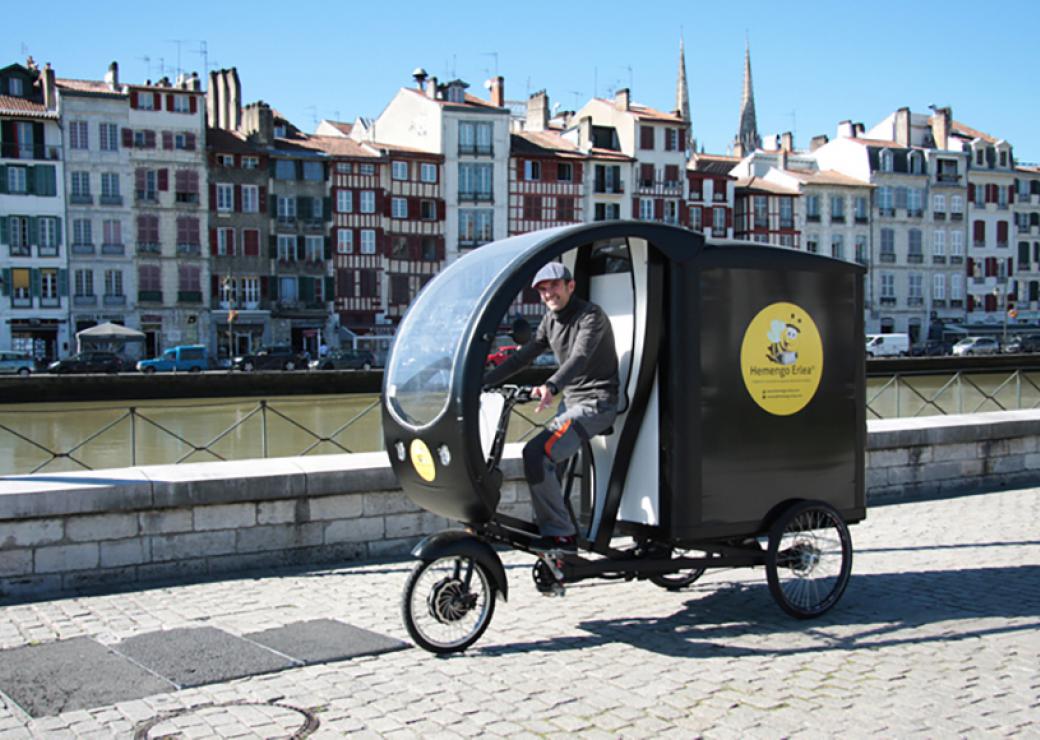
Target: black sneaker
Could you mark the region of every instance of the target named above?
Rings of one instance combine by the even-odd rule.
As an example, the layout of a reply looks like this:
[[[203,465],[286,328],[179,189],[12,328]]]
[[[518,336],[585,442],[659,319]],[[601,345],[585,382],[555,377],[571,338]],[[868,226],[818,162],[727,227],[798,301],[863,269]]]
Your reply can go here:
[[[531,542],[530,547],[532,551],[541,553],[553,551],[557,551],[567,554],[577,554],[576,536],[570,536],[543,536],[536,539]]]

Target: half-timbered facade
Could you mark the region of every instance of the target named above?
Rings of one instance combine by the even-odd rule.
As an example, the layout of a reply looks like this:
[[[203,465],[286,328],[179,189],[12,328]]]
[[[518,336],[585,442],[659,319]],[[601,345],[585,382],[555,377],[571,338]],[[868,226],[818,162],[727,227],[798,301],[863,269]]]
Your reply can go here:
[[[586,158],[575,145],[564,139],[555,131],[513,133],[511,137],[509,179],[509,235],[581,222],[586,219],[583,199],[586,173]]]
[[[693,154],[686,169],[688,227],[714,238],[733,238],[733,213],[735,176],[730,172],[738,163],[738,158],[722,155],[702,154]]]
[[[797,189],[776,183],[764,178],[755,176],[735,181],[734,220],[734,238],[798,249],[800,245],[800,234],[795,219],[795,203],[799,194]]]
[[[1016,191],[1014,202],[1016,257],[1016,300],[1014,304],[1017,314],[1016,319],[1036,326],[1040,318],[1040,167],[1034,166],[1016,166]]]

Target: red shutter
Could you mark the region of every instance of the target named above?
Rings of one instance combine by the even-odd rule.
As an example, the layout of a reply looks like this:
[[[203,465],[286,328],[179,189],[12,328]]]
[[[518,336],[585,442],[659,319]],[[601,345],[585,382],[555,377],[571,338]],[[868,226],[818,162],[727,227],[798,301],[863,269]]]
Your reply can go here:
[[[218,275],[214,274],[211,277],[211,295],[215,300],[219,300],[220,279]]]
[[[573,184],[581,184],[582,180],[582,163],[576,162],[572,165]]]
[[[164,192],[168,190],[169,181],[168,173],[168,169],[164,168],[158,170],[158,174],[157,178],[158,182],[158,190]]]
[[[1006,244],[1008,241],[1008,222],[1004,221],[997,222],[997,238],[998,244]]]
[[[446,203],[444,199],[438,199],[436,202],[436,215],[438,221],[444,221],[446,218]]]
[[[975,202],[975,193],[976,189],[974,184],[968,183],[968,200],[971,204]]]
[[[728,229],[733,229],[733,213],[732,209],[728,208],[726,210],[726,225]]]
[[[171,92],[166,95],[166,109],[168,112],[174,110],[174,96]]]
[[[1013,204],[1015,201],[1015,187],[1010,185],[1006,187],[1008,187],[1008,200],[1009,204]]]
[[[266,213],[267,209],[267,190],[266,186],[259,186],[259,212]]]
[[[987,257],[986,260],[986,277],[996,276],[998,272],[997,261],[996,257]]]
[[[161,94],[156,91],[153,95],[153,109],[159,112],[162,108]]]
[[[130,91],[130,106],[133,110],[138,108],[138,91]]]
[[[663,199],[654,199],[654,216],[656,220],[662,220],[664,216],[664,203]]]
[[[227,246],[227,250],[229,255],[236,255],[236,246],[235,231],[232,227],[227,230],[228,235]]]
[[[243,249],[245,256],[259,256],[259,230],[255,229],[243,229]]]
[[[234,188],[234,212],[242,212],[242,198],[241,185],[235,183]]]
[[[196,148],[196,135],[193,133],[185,133],[185,146],[186,150],[194,151]],[[195,98],[190,98],[193,100]]]
[[[269,276],[260,276],[260,298],[266,300],[269,295]]]
[[[209,211],[216,211],[217,206],[216,183],[209,183]]]
[[[122,144],[124,148],[133,148],[133,129],[123,128],[122,131]]]
[[[217,247],[218,240],[217,239],[217,232],[215,228],[211,228],[209,231],[210,237],[210,241],[211,255],[217,255],[218,252]]]
[[[193,96],[189,96],[189,113],[193,114],[197,113],[197,107],[198,103],[197,96],[191,95]]]
[[[632,208],[631,219],[637,219],[640,217],[639,202],[639,197],[632,197]]]
[[[156,134],[154,130],[144,130],[145,148],[154,149],[156,145]]]
[[[1006,258],[1007,275],[1009,279],[1013,276],[1014,268],[1013,258],[1008,257],[1010,258]]]
[[[974,271],[975,267],[973,258],[968,257],[966,261],[966,273],[969,278],[974,276]]]
[[[162,131],[162,148],[165,150],[172,150],[174,142],[173,139],[173,133],[170,131]]]

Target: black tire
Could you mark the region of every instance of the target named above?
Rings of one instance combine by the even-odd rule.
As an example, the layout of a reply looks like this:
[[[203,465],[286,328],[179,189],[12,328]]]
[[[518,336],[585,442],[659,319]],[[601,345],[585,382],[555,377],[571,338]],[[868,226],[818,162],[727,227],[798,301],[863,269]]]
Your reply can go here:
[[[241,364],[242,371],[247,372],[251,372],[254,370],[254,366],[252,362],[246,361]]]
[[[369,371],[373,368],[369,362],[365,362],[361,368],[365,371]]]
[[[150,375],[155,374],[156,370],[155,368],[150,366],[146,366],[143,371],[144,374],[148,374]]]
[[[23,368],[19,368],[17,374],[22,377],[28,377],[31,373],[30,369],[25,367],[21,367]]]
[[[202,368],[198,366],[194,366],[189,369],[190,374],[191,373],[198,373],[202,372]]]
[[[436,654],[462,652],[482,636],[493,616],[496,594],[491,576],[482,565],[471,558],[462,555],[422,561],[416,564],[406,583],[402,596],[402,616],[408,633],[419,647]]]
[[[671,573],[665,573],[649,576],[648,580],[655,585],[670,591],[680,591],[690,586],[703,576],[706,571],[705,567],[682,570]],[[676,557],[685,557],[685,551],[679,550],[672,553]]]
[[[852,542],[847,526],[839,513],[831,505],[818,501],[802,501],[794,504],[784,511],[770,529],[766,562],[767,578],[770,591],[779,606],[790,615],[800,619],[818,617],[833,607],[842,596],[850,578],[852,563]]]
[[[287,371],[291,371],[295,369],[295,363],[291,360],[287,360],[283,366],[283,370]]]

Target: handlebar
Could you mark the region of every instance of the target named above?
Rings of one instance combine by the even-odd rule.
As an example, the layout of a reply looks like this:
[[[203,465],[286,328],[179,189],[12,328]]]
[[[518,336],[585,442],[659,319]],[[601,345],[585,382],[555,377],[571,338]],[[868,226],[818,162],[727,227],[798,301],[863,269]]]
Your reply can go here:
[[[533,394],[534,386],[505,384],[505,385],[484,388],[484,392],[497,393],[504,397],[508,405],[513,405],[527,403],[534,400]]]
[[[504,402],[489,456],[486,463],[488,469],[492,470],[498,466],[503,452],[510,415],[514,406],[534,400],[532,385],[506,385],[484,388],[484,392],[501,394],[504,398]]]

